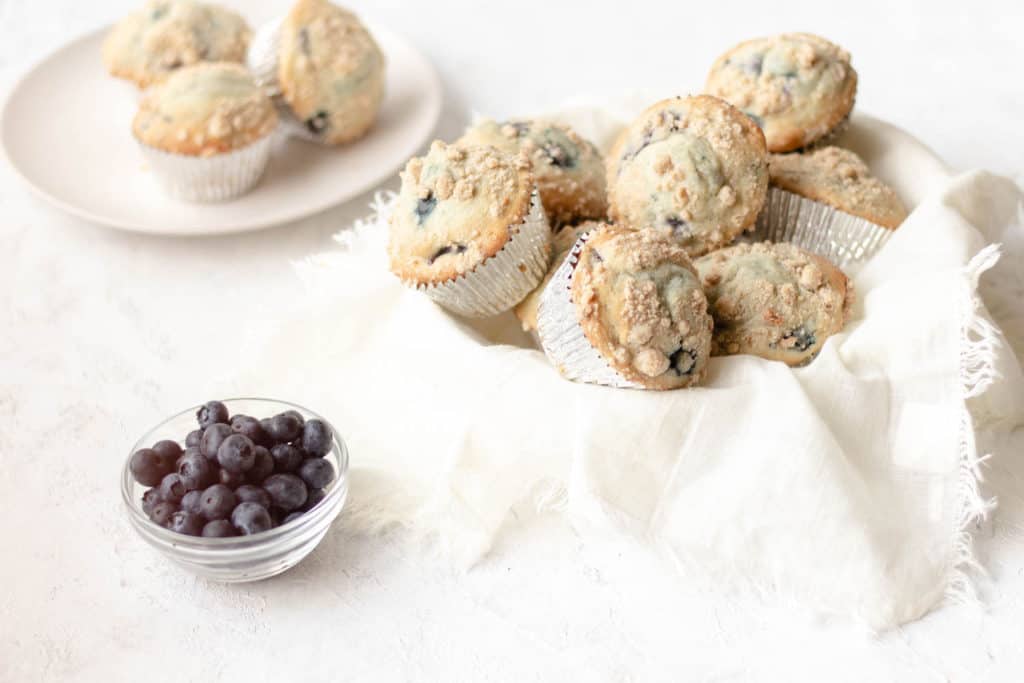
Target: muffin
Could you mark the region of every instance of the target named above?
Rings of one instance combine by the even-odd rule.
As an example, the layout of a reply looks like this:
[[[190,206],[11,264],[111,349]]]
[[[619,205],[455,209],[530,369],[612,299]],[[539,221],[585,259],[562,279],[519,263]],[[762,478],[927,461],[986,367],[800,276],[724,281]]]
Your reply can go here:
[[[544,289],[581,235],[591,231],[607,227],[607,223],[596,221],[585,221],[574,226],[566,226],[555,232],[552,241],[552,258],[546,274],[537,287],[526,296],[514,309],[514,313],[519,320],[524,331],[528,332],[537,330],[537,314],[542,293]]]
[[[257,183],[267,163],[272,134],[278,121],[274,106],[241,65],[230,63],[203,63],[176,71],[161,84],[145,92],[132,125],[133,133],[158,178],[172,196],[191,201],[215,201],[237,196]]]
[[[545,275],[551,248],[551,232],[530,171],[530,162],[523,155],[509,156],[492,147],[451,145],[435,140],[426,156],[411,159],[401,174],[402,185],[390,219],[388,251],[391,270],[407,285],[423,291],[436,302],[455,313],[480,318],[506,311],[523,299]]]
[[[544,120],[515,120],[501,123],[486,119],[467,130],[459,142],[467,144],[490,145],[512,155],[522,151],[531,159],[540,196],[546,212],[553,227],[584,219],[605,218],[607,211],[604,165],[603,158],[593,143],[583,138],[568,126]]]
[[[769,152],[788,152],[819,142],[832,134],[845,122],[853,108],[857,85],[857,73],[851,66],[849,53],[821,37],[804,33],[789,33],[744,42],[729,50],[714,63],[707,79],[706,90],[709,94],[723,98],[741,109],[762,126]]]
[[[121,21],[110,31],[102,46],[102,54],[105,65],[112,75],[132,81],[142,88],[161,81],[176,70],[202,62],[243,62],[251,35],[249,27],[241,16],[220,6],[195,2],[191,0],[154,0]]]
[[[754,222],[763,204],[768,182],[767,155],[763,136],[759,128],[736,108],[717,98],[702,95],[693,97],[668,99],[651,106],[619,136],[608,157],[607,166],[610,215],[614,222],[634,229],[651,228],[673,236],[693,257],[730,243]]]
[[[705,376],[711,344],[712,322],[701,283],[685,249],[668,235],[651,230],[627,230],[605,227],[582,236],[543,292],[538,317],[538,332],[544,351],[562,375],[572,380],[621,387],[664,390],[698,385]]]
[[[287,130],[307,139],[326,145],[338,145],[354,141],[365,135],[376,119],[384,94],[384,57],[373,37],[354,14],[325,0],[298,0],[284,19],[275,21],[261,28],[253,39],[247,61],[258,82],[275,99]]]
[[[755,243],[735,245],[712,253],[695,261],[714,321],[712,356],[748,354],[797,366],[810,362],[819,351],[828,337],[841,331],[848,317],[853,301],[852,284],[842,272],[827,260],[790,244]]]
[[[907,216],[907,210],[893,189],[872,175],[866,164],[853,152],[833,145],[802,154],[774,154],[769,156],[769,169],[770,185],[821,203],[889,229],[896,229]]]

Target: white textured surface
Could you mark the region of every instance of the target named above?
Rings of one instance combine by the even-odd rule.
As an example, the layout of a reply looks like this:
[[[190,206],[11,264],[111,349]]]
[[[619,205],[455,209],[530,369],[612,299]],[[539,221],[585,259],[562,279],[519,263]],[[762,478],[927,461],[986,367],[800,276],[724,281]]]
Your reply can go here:
[[[134,537],[118,506],[116,480],[127,447],[141,431],[182,406],[222,392],[239,340],[266,306],[286,306],[301,290],[286,261],[324,249],[332,233],[366,211],[364,200],[264,234],[201,240],[170,240],[113,233],[70,219],[31,198],[4,164],[0,171],[0,533],[6,542],[0,569],[0,680],[188,680],[214,677],[289,680],[897,680],[1016,681],[1024,667],[1024,457],[992,461],[987,479],[1002,505],[978,549],[993,576],[986,612],[952,606],[876,640],[835,625],[809,623],[783,609],[699,593],[676,582],[656,559],[622,545],[583,547],[566,528],[550,519],[520,515],[492,557],[469,575],[456,575],[424,561],[397,538],[352,538],[342,521],[307,561],[275,582],[231,589],[200,582],[172,568]],[[647,1],[582,19],[571,9],[531,1],[501,8],[493,18],[451,1],[413,4],[393,1],[353,5],[416,41],[435,60],[450,90],[448,132],[459,127],[450,115],[467,105],[495,115],[555,106],[569,92],[617,91],[641,85],[696,89],[706,64],[720,47],[748,35],[798,27],[827,34],[851,49],[862,78],[859,104],[917,134],[957,168],[979,167],[1019,174],[1023,144],[1018,32],[1024,18],[1019,3],[865,3],[835,11],[820,2],[709,5],[696,13],[684,3],[659,8]],[[5,90],[28,64],[72,35],[118,16],[136,2],[0,1],[0,86]],[[1002,313],[1017,318],[1017,342],[1024,341],[1023,286],[1009,264],[1021,264],[1024,236],[1013,234],[1011,251],[1001,268]],[[62,126],[74,122],[65,112],[40,112]],[[1024,453],[1020,435],[1005,453]],[[545,48],[523,52],[524,39]]]

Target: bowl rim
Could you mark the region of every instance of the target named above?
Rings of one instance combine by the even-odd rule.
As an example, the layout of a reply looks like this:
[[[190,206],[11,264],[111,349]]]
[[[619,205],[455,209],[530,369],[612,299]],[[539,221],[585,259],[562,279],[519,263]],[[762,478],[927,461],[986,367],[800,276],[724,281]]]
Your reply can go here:
[[[135,500],[132,489],[136,483],[130,472],[131,457],[138,449],[146,447],[147,436],[173,421],[193,414],[205,404],[198,404],[174,414],[149,428],[132,446],[122,468],[121,485],[122,500],[136,528],[154,541],[184,550],[217,550],[219,554],[248,553],[319,526],[326,516],[328,525],[340,509],[338,505],[347,497],[349,457],[348,449],[334,424],[317,412],[291,401],[261,397],[241,397],[218,399],[230,409],[230,404],[243,401],[263,403],[298,410],[326,423],[332,430],[332,451],[338,460],[338,472],[324,498],[307,513],[292,521],[257,534],[218,538],[181,534],[156,524],[143,512],[140,501]]]

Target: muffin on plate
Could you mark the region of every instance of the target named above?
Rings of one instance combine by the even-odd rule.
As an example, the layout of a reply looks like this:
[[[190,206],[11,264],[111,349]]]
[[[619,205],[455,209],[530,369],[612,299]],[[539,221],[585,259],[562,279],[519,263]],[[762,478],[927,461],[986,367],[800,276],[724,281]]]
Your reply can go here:
[[[620,134],[607,159],[607,179],[611,219],[618,224],[637,229],[650,228],[669,234],[679,241],[691,256],[697,256],[730,243],[754,222],[763,205],[768,183],[767,155],[763,134],[750,118],[723,100],[705,95],[664,100],[653,105]]]
[[[426,156],[411,159],[401,174],[402,185],[390,219],[388,251],[391,269],[406,285],[425,292],[434,301],[453,312],[472,317],[484,317],[511,309],[536,286],[546,272],[551,246],[551,232],[530,171],[530,162],[523,155],[509,156],[492,147],[451,145],[435,140]]]
[[[714,321],[712,355],[749,354],[798,366],[809,363],[820,350],[828,337],[841,331],[848,318],[853,301],[852,285],[843,273],[826,259],[786,243],[748,243],[735,245],[707,255],[695,261]]]
[[[102,46],[102,54],[105,65],[112,75],[132,81],[142,88],[161,81],[176,70],[202,62],[243,62],[251,35],[249,27],[241,16],[221,6],[196,2],[192,0],[153,0],[115,25],[108,34]]]
[[[546,120],[514,120],[500,123],[486,119],[468,129],[459,142],[467,144],[490,145],[510,154],[525,153],[531,160],[541,199],[550,221],[556,227],[577,220],[603,218],[607,212],[604,160],[594,144],[580,136],[569,126]]]
[[[608,227],[608,224],[600,221],[585,221],[573,226],[565,226],[555,232],[552,241],[552,258],[546,274],[539,284],[514,308],[514,313],[519,320],[524,331],[528,332],[537,330],[537,314],[542,294],[544,289],[579,237],[590,231]]]
[[[327,145],[338,145],[354,141],[366,134],[376,120],[384,94],[384,56],[371,34],[353,13],[324,0],[298,0],[286,16],[259,29],[250,46],[247,62],[257,81],[279,105],[287,130],[303,138]]]
[[[732,103],[754,119],[763,128],[769,152],[787,152],[818,143],[832,136],[847,119],[853,107],[857,88],[857,74],[851,65],[849,53],[821,37],[805,33],[788,33],[744,42],[727,51],[713,65],[706,83],[706,91]]]
[[[176,71],[163,83],[145,92],[132,125],[133,133],[157,177],[172,196],[191,201],[213,201],[227,199],[241,194],[257,183],[268,161],[272,134],[277,123],[277,116],[273,105],[243,66],[232,63],[203,63]]]
[[[656,231],[603,228],[583,234],[543,291],[538,317],[538,333],[545,353],[562,375],[571,380],[619,387],[664,390],[698,385],[705,376],[711,344],[712,321],[698,275],[683,247],[669,236]]]

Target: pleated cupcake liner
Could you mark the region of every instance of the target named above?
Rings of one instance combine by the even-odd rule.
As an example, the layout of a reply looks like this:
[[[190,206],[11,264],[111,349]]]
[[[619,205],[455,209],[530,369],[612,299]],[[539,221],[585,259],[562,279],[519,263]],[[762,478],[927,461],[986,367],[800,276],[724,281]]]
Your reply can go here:
[[[167,152],[139,142],[142,153],[160,183],[171,197],[192,202],[213,202],[227,200],[243,194],[257,184],[267,165],[271,150],[272,134],[268,135],[242,148],[229,152],[208,157],[196,156]]]

